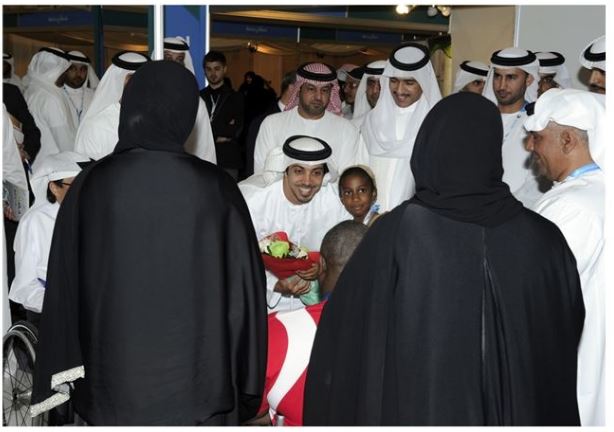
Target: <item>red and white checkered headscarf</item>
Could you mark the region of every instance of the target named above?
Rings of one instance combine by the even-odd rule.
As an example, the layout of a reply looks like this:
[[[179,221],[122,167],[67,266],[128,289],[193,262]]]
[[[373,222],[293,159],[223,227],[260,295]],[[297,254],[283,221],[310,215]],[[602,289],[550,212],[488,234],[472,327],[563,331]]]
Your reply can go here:
[[[335,70],[324,64],[315,62],[305,64],[299,67],[297,71],[296,81],[288,103],[285,109],[287,111],[297,106],[299,102],[299,93],[303,84],[308,83],[318,87],[322,87],[327,85],[332,84],[331,95],[326,110],[338,115],[341,115],[341,100],[339,94],[339,85],[337,79]]]

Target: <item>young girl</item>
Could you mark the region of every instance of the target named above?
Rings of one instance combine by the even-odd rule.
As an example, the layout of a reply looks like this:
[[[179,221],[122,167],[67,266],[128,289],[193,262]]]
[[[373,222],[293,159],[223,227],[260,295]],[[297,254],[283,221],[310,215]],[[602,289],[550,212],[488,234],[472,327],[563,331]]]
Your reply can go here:
[[[377,198],[377,191],[375,183],[375,177],[369,168],[363,165],[357,165],[347,168],[341,175],[339,181],[339,192],[341,201],[346,209],[353,217],[355,221],[370,226],[379,215],[378,211],[379,205],[375,203]]]

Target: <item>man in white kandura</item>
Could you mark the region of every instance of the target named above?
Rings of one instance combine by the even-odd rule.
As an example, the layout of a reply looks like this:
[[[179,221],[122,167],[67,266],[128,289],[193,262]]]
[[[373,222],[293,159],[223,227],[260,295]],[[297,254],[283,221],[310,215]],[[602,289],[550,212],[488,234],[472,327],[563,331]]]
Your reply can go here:
[[[71,65],[65,53],[61,49],[47,47],[39,50],[32,58],[28,67],[28,86],[23,94],[34,120],[41,133],[41,148],[33,164],[33,170],[39,161],[48,155],[57,153],[61,151],[72,151],[74,147],[77,128],[73,118],[69,101],[61,88],[61,77]]]
[[[287,233],[289,240],[312,251],[318,251],[324,236],[328,230],[341,221],[352,218],[340,202],[336,183],[331,183],[338,175],[333,156],[334,152],[328,144],[319,138],[304,136],[294,136],[288,138],[283,146],[272,149],[267,159],[264,185],[254,184],[248,179],[240,183],[239,187],[248,206],[257,237],[260,240],[276,232],[283,231]],[[319,272],[319,265],[315,265],[310,269],[280,280],[267,270],[267,304],[270,312],[295,309],[305,307],[299,296],[310,292],[310,281],[315,280]]]
[[[533,209],[556,224],[564,235],[575,257],[580,278],[585,310],[584,326],[578,350],[577,401],[582,426],[605,426],[605,295],[606,287],[604,215],[605,194],[602,162],[606,143],[605,129],[606,123],[605,110],[592,93],[571,89],[552,89],[545,92],[536,102],[534,114],[525,121],[525,128],[530,132],[527,144],[542,174],[554,181],[553,187],[538,201]]]
[[[206,105],[200,97],[197,116],[194,127],[184,147],[187,152],[212,163],[216,164],[217,161],[215,147],[209,116]],[[185,66],[194,75],[194,69],[189,46],[185,39],[178,36],[164,38],[164,59],[174,61]]]
[[[491,67],[487,77],[483,95],[497,105],[502,117],[504,132],[502,148],[503,180],[509,186],[512,193],[526,207],[530,208],[550,186],[547,182],[542,182],[540,176],[534,172],[530,163],[530,153],[525,147],[524,141],[527,135],[523,125],[527,117],[526,106],[537,99],[537,92],[539,77],[539,63],[535,54],[524,49],[513,47],[497,51],[491,55]]]
[[[261,125],[256,141],[254,153],[254,174],[262,173],[268,153],[275,148],[281,148],[286,140],[291,136],[298,135],[306,135],[320,138],[331,146],[336,164],[340,170],[357,163],[364,163],[364,151],[360,151],[359,144],[359,132],[349,121],[341,117],[341,102],[339,96],[339,89],[336,72],[326,65],[321,63],[305,63],[297,69],[296,80],[292,94],[284,112],[271,115],[265,118]]]
[[[75,151],[96,160],[100,159],[113,152],[118,140],[118,131],[121,102],[124,87],[134,72],[141,66],[151,60],[146,56],[137,52],[123,51],[113,57],[112,64],[108,67],[99,84],[95,93],[94,98],[78,130],[75,145]]]
[[[383,211],[390,210],[413,195],[415,191],[415,181],[409,164],[418,131],[427,113],[442,98],[433,68],[430,61],[429,52],[425,46],[415,43],[406,43],[395,48],[390,55],[380,80],[381,90],[380,97],[375,108],[368,113],[361,127],[361,133],[368,152],[368,163],[375,175],[378,188],[378,201]]]

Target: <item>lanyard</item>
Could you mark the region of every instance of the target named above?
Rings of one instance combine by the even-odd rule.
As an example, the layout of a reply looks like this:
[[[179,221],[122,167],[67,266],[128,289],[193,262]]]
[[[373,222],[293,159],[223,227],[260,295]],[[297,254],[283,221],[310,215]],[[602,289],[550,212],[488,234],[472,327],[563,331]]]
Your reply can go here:
[[[576,178],[580,177],[581,176],[586,173],[597,170],[600,170],[600,168],[597,164],[593,162],[594,163],[587,164],[578,168],[571,173],[570,172],[569,177]]]
[[[80,118],[83,111],[84,94],[85,92],[82,88],[81,97],[81,101],[80,108],[82,109],[78,109],[65,87],[64,86],[64,90],[68,98],[70,103],[73,107],[75,110],[77,116],[78,122],[79,124],[80,122]]]

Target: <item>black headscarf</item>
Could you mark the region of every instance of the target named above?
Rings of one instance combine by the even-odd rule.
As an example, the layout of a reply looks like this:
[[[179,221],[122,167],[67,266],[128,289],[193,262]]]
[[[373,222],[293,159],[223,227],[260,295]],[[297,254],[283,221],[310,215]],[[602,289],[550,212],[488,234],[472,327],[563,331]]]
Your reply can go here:
[[[482,96],[466,92],[462,92],[444,98],[434,106],[424,120],[417,136],[411,160],[411,168],[416,181],[416,193],[412,201],[446,217],[459,221],[473,223],[488,227],[497,226],[518,214],[522,208],[522,204],[511,195],[508,185],[502,181],[503,170],[501,152],[503,129],[500,113],[494,104]]]
[[[124,94],[120,119],[120,142],[115,151],[83,170],[71,186],[58,213],[49,258],[46,287],[31,399],[34,410],[43,410],[66,399],[57,383],[74,382],[71,398],[75,411],[90,425],[237,425],[257,414],[266,368],[266,279],[249,211],[235,181],[220,168],[183,151],[182,146],[194,123],[198,99],[194,78],[185,68],[168,61],[147,63],[134,75]]]
[[[119,141],[115,149],[115,153],[134,148],[180,152],[184,152],[183,146],[194,126],[198,108],[199,89],[194,76],[184,67],[175,62],[164,60],[149,63],[138,69],[127,84],[123,94],[120,115],[120,122],[118,131]]]

